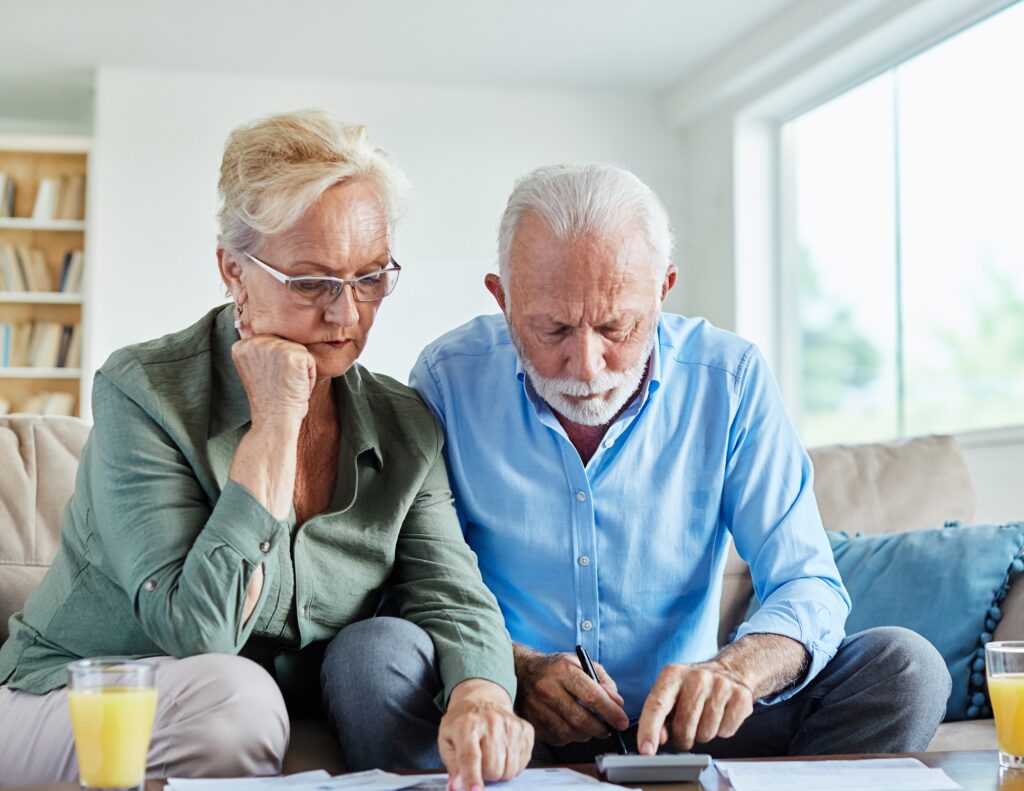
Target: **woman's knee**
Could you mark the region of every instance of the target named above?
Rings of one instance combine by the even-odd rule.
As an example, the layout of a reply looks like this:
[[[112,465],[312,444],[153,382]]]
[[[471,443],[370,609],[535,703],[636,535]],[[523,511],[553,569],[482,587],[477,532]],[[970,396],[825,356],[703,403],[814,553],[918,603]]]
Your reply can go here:
[[[204,654],[180,660],[166,670],[173,703],[167,716],[168,740],[173,746],[168,755],[169,763],[174,764],[183,759],[203,772],[207,776],[239,774],[273,774],[279,772],[289,740],[290,730],[288,714],[280,690],[271,676],[259,665],[242,657],[218,654]],[[162,667],[157,669],[158,685],[163,689],[160,679]]]

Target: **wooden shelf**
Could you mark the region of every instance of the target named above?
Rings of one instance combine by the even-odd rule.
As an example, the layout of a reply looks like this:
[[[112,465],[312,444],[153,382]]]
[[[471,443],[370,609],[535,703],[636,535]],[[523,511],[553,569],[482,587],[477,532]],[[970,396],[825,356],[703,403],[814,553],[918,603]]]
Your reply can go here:
[[[0,229],[42,231],[84,232],[87,224],[82,220],[37,220],[29,218],[13,217],[0,217]]]
[[[8,303],[19,304],[50,304],[67,305],[82,304],[82,295],[77,293],[51,292],[6,292],[0,291],[0,304]]]
[[[86,250],[87,224],[84,220],[32,219],[38,191],[43,179],[88,179],[89,138],[45,135],[0,135],[0,170],[13,180],[16,186],[12,217],[0,217],[0,242],[39,251],[49,270],[49,285],[58,285],[63,271],[63,262],[68,251],[74,249]],[[79,368],[23,367],[0,367],[0,394],[16,411],[29,400],[45,393],[63,393],[74,397],[73,414],[79,414],[80,401],[88,399],[89,377]],[[19,324],[45,321],[65,325],[81,324],[86,299],[83,293],[28,291],[13,292],[0,290],[0,323]],[[87,353],[88,339],[82,337],[82,344]]]
[[[81,378],[81,368],[46,368],[24,367],[0,367],[0,379],[74,379]]]

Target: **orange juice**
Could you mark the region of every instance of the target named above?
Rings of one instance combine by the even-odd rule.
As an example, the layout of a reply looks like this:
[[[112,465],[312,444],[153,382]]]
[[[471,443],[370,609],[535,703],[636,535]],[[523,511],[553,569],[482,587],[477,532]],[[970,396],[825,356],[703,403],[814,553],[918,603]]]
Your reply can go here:
[[[996,722],[997,738],[1000,751],[1013,756],[1024,756],[1024,673],[988,675],[988,689]]]
[[[156,711],[157,691],[153,688],[118,686],[109,686],[89,689],[68,690],[68,699],[78,759],[80,779],[84,785],[93,788],[130,788],[140,785],[144,779],[152,727]]]

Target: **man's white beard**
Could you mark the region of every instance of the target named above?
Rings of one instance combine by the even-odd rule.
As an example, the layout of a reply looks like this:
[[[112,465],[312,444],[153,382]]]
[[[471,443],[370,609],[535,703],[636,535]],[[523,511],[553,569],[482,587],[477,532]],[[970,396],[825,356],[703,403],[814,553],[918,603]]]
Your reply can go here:
[[[526,356],[522,342],[510,318],[506,315],[507,322],[512,342],[522,365],[537,392],[550,407],[574,423],[589,426],[600,426],[609,423],[637,390],[643,378],[657,334],[658,322],[656,318],[638,361],[633,367],[621,372],[604,371],[588,383],[574,378],[551,378],[541,376]],[[582,401],[571,401],[567,396],[580,396],[599,395],[604,396]]]

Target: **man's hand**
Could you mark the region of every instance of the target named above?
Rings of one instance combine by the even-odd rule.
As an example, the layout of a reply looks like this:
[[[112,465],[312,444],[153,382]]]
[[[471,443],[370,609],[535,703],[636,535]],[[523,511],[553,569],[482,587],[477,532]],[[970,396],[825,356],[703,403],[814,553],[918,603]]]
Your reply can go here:
[[[469,679],[458,684],[452,692],[447,711],[441,721],[438,741],[441,758],[450,776],[449,788],[479,791],[486,781],[510,780],[521,772],[531,758],[534,739],[533,728],[529,723],[515,715],[509,694],[497,684],[483,679]]]
[[[555,746],[563,746],[571,742],[584,742],[594,738],[602,738],[609,735],[609,726],[624,731],[630,724],[622,707],[625,702],[618,692],[615,683],[600,664],[593,662],[601,684],[595,683],[582,669],[576,656],[572,654],[545,655],[516,644],[515,649],[516,670],[519,687],[519,709],[523,716],[535,726],[538,739]]]
[[[796,683],[805,673],[811,657],[800,642],[778,634],[750,634],[724,647],[712,661],[692,665],[672,664],[663,669],[645,701],[638,728],[637,741],[640,754],[654,755],[659,747],[668,741],[670,730],[672,747],[687,752],[696,743],[705,743],[717,737],[727,738],[734,735],[753,710],[753,701],[773,696]]]
[[[696,742],[705,743],[717,737],[732,737],[753,709],[754,695],[744,681],[730,671],[712,661],[696,665],[672,664],[663,669],[645,701],[638,728],[637,741],[639,752],[644,755],[655,755],[659,746],[668,741],[668,726],[671,730],[672,746],[681,751],[689,751]]]

